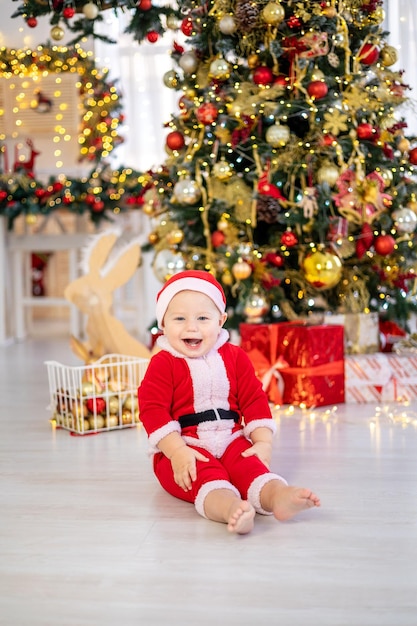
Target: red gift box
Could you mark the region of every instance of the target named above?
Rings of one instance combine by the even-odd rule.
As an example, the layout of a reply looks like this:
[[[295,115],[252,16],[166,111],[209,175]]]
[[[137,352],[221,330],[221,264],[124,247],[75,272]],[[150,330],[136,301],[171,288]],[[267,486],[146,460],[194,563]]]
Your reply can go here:
[[[275,404],[291,404],[309,407],[343,403],[345,399],[344,372],[344,329],[342,325],[312,325],[296,322],[284,322],[272,324],[240,324],[241,346],[249,356],[254,366],[257,376],[261,380],[271,402]]]

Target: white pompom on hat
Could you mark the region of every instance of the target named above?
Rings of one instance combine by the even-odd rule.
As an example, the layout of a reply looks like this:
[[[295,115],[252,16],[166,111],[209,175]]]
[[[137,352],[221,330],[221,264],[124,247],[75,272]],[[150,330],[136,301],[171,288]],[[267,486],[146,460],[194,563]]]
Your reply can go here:
[[[174,275],[167,281],[157,295],[156,310],[156,315],[159,328],[162,328],[163,319],[169,304],[173,297],[180,292],[187,290],[199,292],[208,296],[214,303],[221,313],[224,313],[226,308],[226,298],[222,287],[218,281],[208,272],[201,270],[187,270]]]

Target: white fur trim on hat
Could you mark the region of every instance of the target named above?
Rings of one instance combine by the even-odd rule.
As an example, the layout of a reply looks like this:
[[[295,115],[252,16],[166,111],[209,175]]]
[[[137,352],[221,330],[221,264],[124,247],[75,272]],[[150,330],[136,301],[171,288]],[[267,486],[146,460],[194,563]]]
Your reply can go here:
[[[220,285],[207,273],[208,279],[188,275],[172,281],[168,281],[164,287],[159,293],[156,306],[156,315],[159,328],[162,328],[163,319],[169,304],[173,297],[180,292],[187,290],[199,292],[208,296],[214,303],[221,313],[225,313],[226,304],[223,290]]]

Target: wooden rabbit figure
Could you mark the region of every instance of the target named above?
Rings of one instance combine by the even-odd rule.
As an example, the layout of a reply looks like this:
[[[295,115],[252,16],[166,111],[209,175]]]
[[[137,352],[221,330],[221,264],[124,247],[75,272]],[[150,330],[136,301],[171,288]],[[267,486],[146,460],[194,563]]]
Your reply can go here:
[[[87,341],[84,345],[85,354],[92,355],[96,358],[111,353],[148,358],[150,353],[147,347],[132,336],[120,321],[112,315],[113,293],[115,289],[127,283],[138,267],[141,255],[140,244],[136,241],[130,242],[113,257],[109,257],[120,234],[117,230],[111,230],[92,237],[91,243],[84,251],[84,275],[76,279],[67,286],[64,292],[65,298],[79,308],[81,312],[87,316],[86,331]],[[76,354],[80,357],[80,342],[73,339],[71,344]]]

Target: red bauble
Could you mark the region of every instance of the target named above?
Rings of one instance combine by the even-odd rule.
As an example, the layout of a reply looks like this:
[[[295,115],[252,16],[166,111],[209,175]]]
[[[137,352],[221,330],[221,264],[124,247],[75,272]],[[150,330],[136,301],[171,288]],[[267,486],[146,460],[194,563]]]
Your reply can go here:
[[[8,193],[4,190],[0,190],[0,202],[4,201],[8,196]]]
[[[91,205],[91,208],[92,212],[99,213],[101,213],[104,209],[105,206],[103,201],[98,199]]]
[[[376,253],[382,256],[386,256],[390,255],[393,251],[395,246],[395,239],[390,235],[379,235],[374,242],[374,248]]]
[[[356,255],[360,260],[370,248],[374,240],[374,236],[372,228],[367,222],[362,227],[360,235],[356,242]]]
[[[31,28],[35,28],[38,24],[38,22],[36,18],[34,17],[29,17],[26,21],[27,25]]]
[[[281,237],[281,244],[286,246],[287,247],[291,247],[295,246],[298,242],[298,240],[295,234],[291,231],[286,231]]]
[[[152,1],[150,0],[140,0],[137,4],[137,6],[140,10],[145,11],[147,11],[151,9],[152,7]]]
[[[307,87],[307,91],[310,97],[317,99],[321,99],[326,96],[328,92],[328,88],[325,82],[320,80],[316,80],[311,82]]]
[[[218,110],[213,103],[208,102],[202,104],[196,111],[196,116],[199,122],[203,124],[208,125],[215,121],[218,116]]]
[[[217,248],[223,245],[225,241],[225,236],[223,232],[218,230],[217,230],[212,233],[211,238],[211,242],[214,248]]]
[[[274,266],[275,267],[282,267],[284,264],[284,258],[279,254],[274,252],[270,252],[265,255],[264,260],[269,264]]]
[[[290,82],[290,78],[283,74],[279,74],[274,80],[274,85],[275,85],[286,87]]]
[[[154,31],[149,31],[146,36],[148,41],[151,43],[155,43],[158,40],[159,36],[158,32]]]
[[[322,141],[322,145],[327,146],[331,146],[336,143],[336,141],[335,137],[331,134],[327,133],[328,134],[323,135]]]
[[[86,406],[88,410],[92,413],[98,413],[96,414],[104,413],[106,409],[106,403],[104,399],[102,398],[88,398],[86,401]]]
[[[362,140],[367,140],[371,139],[374,135],[374,127],[369,123],[362,123],[358,125],[357,130],[357,137]]]
[[[375,64],[379,57],[379,49],[373,44],[369,43],[365,43],[360,49],[358,54],[358,58],[361,63],[366,65],[370,65]]]
[[[409,151],[409,162],[413,165],[417,165],[417,146]]]
[[[268,85],[272,83],[274,78],[273,72],[269,67],[265,66],[259,66],[254,70],[252,78],[254,83],[258,85]]]
[[[182,32],[185,36],[189,36],[192,34],[193,28],[193,24],[191,18],[186,17],[188,18],[184,18],[182,22],[180,27]]]
[[[65,19],[69,19],[73,17],[75,14],[75,9],[72,7],[65,7],[62,12],[63,16]]]
[[[184,147],[185,143],[184,137],[181,132],[177,131],[172,131],[167,135],[166,142],[167,147],[172,150],[180,150]]]

